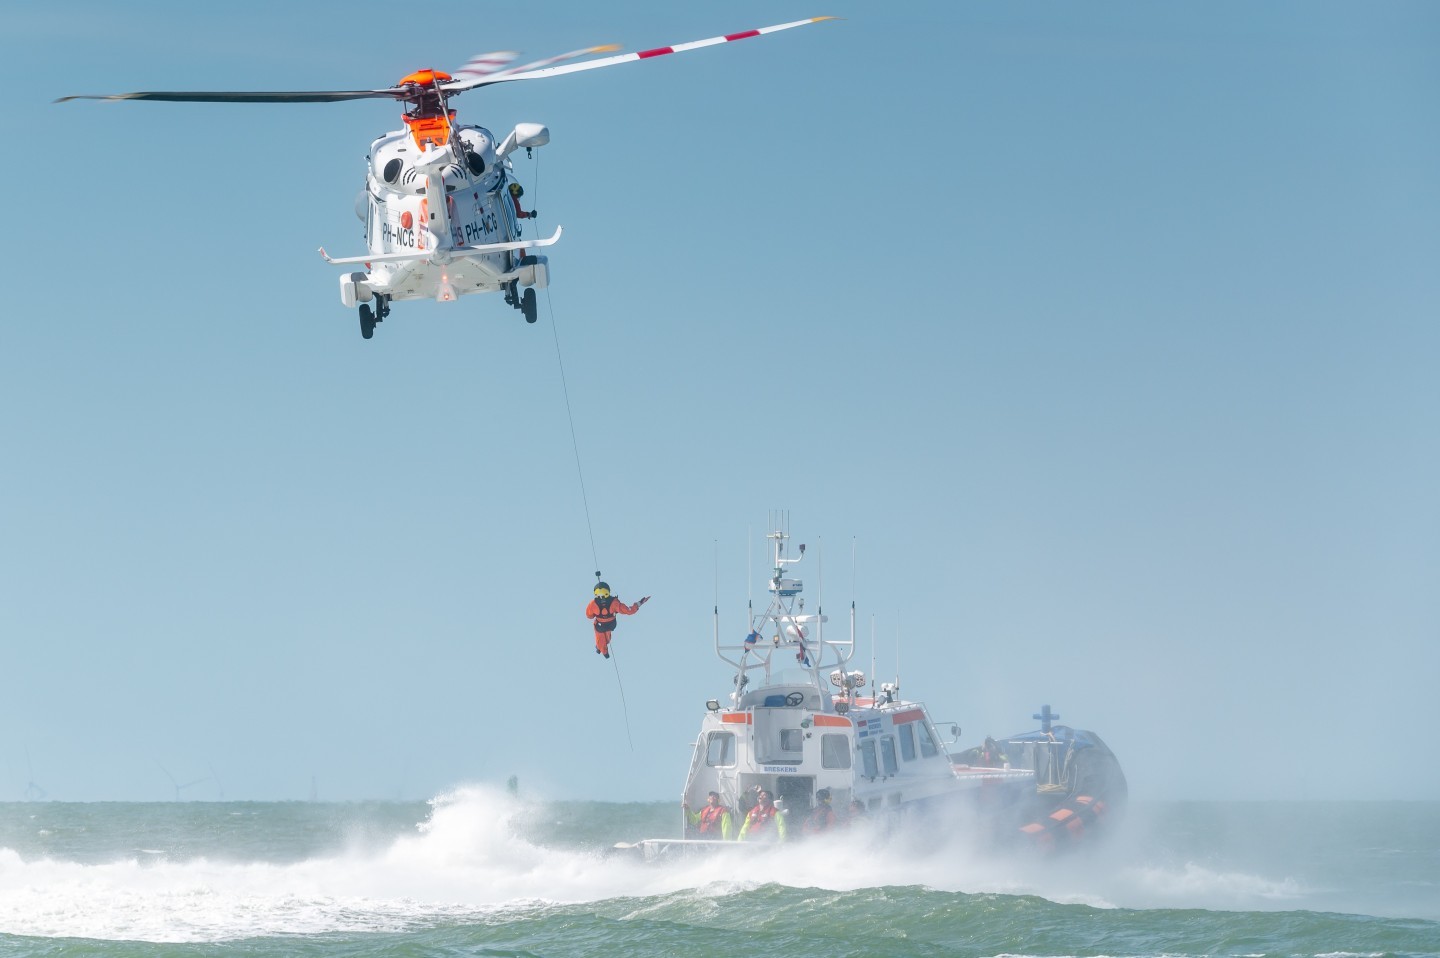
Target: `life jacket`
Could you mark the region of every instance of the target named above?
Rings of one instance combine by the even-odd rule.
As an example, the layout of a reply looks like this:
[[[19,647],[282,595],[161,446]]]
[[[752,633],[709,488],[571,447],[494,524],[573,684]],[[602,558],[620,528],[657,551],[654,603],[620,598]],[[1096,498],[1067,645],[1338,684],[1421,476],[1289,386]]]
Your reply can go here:
[[[749,833],[763,832],[772,827],[777,810],[773,804],[768,807],[757,805],[748,813],[749,825]]]
[[[609,632],[614,631],[616,624],[616,616],[610,609],[611,604],[615,597],[611,596],[602,599],[597,597],[594,601],[597,609],[597,614],[594,620],[594,629],[598,632]]]
[[[836,824],[836,814],[831,806],[822,803],[813,809],[804,823],[804,830],[808,833],[818,833],[829,829]]]
[[[728,810],[724,806],[716,805],[708,805],[701,810],[698,830],[700,834],[720,833],[722,829],[722,821]]]

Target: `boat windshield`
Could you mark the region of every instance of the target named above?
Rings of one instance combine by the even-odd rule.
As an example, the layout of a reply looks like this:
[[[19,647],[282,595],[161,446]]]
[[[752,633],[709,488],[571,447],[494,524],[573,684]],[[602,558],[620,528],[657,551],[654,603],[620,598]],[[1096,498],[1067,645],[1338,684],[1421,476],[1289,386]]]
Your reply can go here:
[[[771,684],[777,685],[806,686],[815,686],[814,676],[810,670],[798,667],[779,669],[772,675]]]

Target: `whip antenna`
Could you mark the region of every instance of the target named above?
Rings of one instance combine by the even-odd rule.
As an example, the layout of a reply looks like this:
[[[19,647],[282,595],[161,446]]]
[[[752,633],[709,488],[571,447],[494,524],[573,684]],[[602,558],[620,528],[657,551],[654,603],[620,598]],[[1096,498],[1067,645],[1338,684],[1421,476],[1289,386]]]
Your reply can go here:
[[[717,651],[719,647],[718,593],[718,539],[713,540],[715,577],[715,596],[713,609],[714,625],[714,638]]]
[[[870,679],[872,702],[875,698],[876,653],[875,630],[875,618],[872,613],[871,634],[872,656],[872,661],[869,679]]]
[[[852,537],[852,599],[850,613],[850,655],[854,654],[856,635],[856,602],[855,598],[857,586],[856,581],[856,562],[857,540]]]

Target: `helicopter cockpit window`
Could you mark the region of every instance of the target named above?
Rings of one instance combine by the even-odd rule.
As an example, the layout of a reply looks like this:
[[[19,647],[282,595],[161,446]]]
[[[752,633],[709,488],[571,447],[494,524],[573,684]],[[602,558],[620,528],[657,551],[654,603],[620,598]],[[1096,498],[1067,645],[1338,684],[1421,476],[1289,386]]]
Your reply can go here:
[[[394,184],[399,177],[404,163],[398,158],[392,158],[385,166],[382,172],[383,179],[388,183]]]

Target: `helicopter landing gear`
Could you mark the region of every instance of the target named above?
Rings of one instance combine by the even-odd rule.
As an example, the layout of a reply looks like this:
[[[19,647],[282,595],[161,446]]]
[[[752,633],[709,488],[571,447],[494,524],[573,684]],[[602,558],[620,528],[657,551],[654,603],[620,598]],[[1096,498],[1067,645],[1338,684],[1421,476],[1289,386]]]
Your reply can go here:
[[[377,295],[373,297],[375,305],[373,309],[369,303],[361,303],[358,309],[362,337],[367,340],[373,338],[375,325],[383,321],[388,316],[390,311],[388,296]]]
[[[518,280],[513,280],[505,285],[505,303],[521,311],[527,323],[535,323],[538,318],[538,310],[535,291],[533,287],[525,289],[523,295],[520,293]]]

